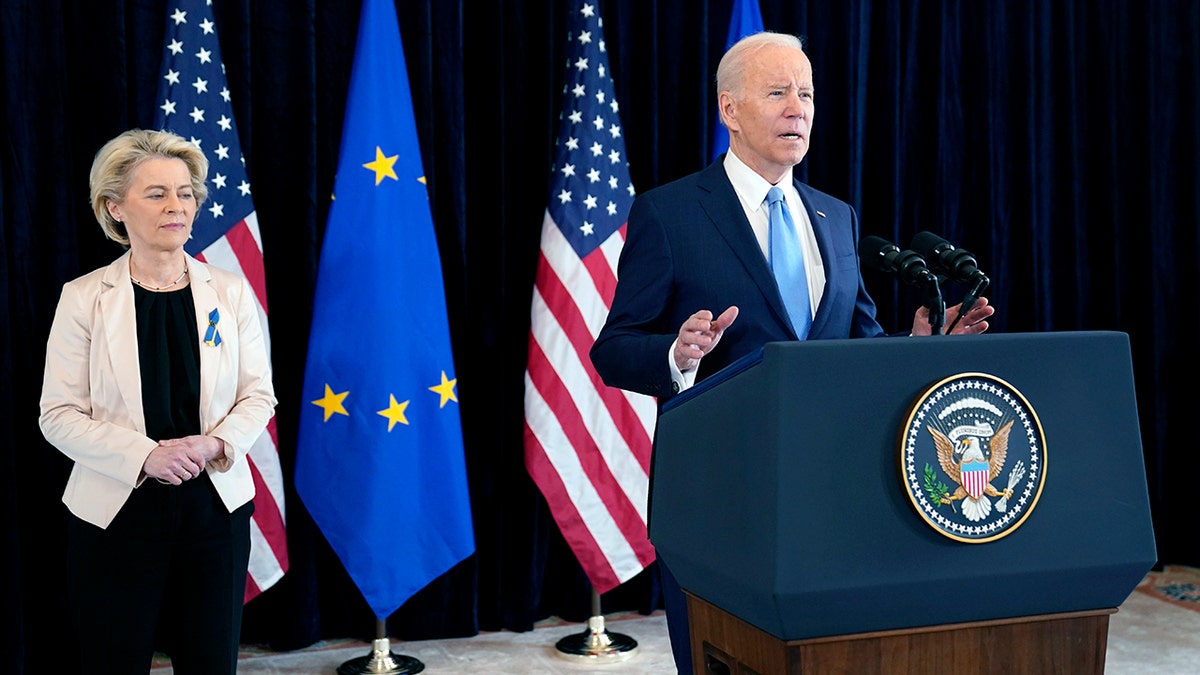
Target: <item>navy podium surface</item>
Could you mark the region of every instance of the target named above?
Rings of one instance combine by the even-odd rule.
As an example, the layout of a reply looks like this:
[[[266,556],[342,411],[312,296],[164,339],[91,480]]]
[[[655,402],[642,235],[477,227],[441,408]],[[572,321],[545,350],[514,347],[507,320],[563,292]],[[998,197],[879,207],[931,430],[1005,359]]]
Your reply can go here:
[[[770,343],[758,354],[719,373],[665,405],[658,426],[650,505],[650,537],[658,552],[687,592],[782,641],[1119,607],[1156,561],[1128,338],[1119,332],[1032,333]],[[958,540],[938,531],[921,515],[903,481],[901,444],[916,401],[934,384],[963,373],[984,374],[1006,382],[1023,397],[1041,425],[1044,460],[1034,502],[1017,526],[999,538],[977,542]]]

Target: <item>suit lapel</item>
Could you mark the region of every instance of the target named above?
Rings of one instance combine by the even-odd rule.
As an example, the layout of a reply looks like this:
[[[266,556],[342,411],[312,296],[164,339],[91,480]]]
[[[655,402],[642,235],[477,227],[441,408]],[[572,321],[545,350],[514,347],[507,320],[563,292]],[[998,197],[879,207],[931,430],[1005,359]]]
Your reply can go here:
[[[736,193],[726,174],[722,162],[714,162],[701,175],[699,185],[706,193],[700,198],[701,206],[711,220],[715,229],[720,233],[741,263],[755,285],[766,300],[776,319],[792,337],[796,337],[772,273],[764,257]]]
[[[829,282],[834,272],[832,256],[833,246],[834,225],[826,213],[815,208],[812,192],[808,186],[794,179],[794,184],[805,208],[813,228],[826,277],[826,284],[821,301],[817,306],[810,332],[810,336],[821,335],[828,318],[832,301]]]
[[[211,274],[206,266],[189,256],[187,261],[189,270],[198,331],[201,342],[199,346],[200,354],[200,419],[202,432],[206,432],[210,427],[210,418],[209,411],[212,402],[213,388],[219,369],[223,346],[212,346],[203,342],[209,325],[209,315],[215,310],[219,311],[217,331],[221,332],[236,319],[224,308],[219,307],[219,297],[211,283]]]
[[[103,326],[108,358],[121,395],[128,410],[137,412],[133,419],[142,426],[138,431],[145,432],[137,332],[136,309],[134,303],[134,293],[129,276],[130,252],[126,253],[109,265],[102,277],[102,288],[98,301],[99,319]]]

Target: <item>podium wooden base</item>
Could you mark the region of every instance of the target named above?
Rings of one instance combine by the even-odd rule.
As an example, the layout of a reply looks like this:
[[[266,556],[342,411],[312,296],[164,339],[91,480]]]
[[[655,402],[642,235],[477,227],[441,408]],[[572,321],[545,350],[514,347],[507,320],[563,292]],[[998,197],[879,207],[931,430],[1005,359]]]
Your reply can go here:
[[[1111,609],[1024,617],[787,641],[769,634],[695,596],[687,594],[694,672],[706,675],[866,675],[900,673],[958,673],[1010,675],[1017,673],[1062,673],[1103,675],[1109,618],[1117,609]]]

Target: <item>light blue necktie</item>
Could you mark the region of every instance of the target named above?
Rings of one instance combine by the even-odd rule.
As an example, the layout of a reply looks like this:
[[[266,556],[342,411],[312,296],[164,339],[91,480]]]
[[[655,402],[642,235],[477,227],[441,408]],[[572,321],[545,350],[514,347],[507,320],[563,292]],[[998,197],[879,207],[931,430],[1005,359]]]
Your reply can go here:
[[[784,303],[796,333],[801,340],[806,339],[812,322],[811,307],[802,251],[792,216],[784,200],[783,191],[778,187],[773,187],[768,191],[767,200],[769,209],[770,249],[770,262]]]

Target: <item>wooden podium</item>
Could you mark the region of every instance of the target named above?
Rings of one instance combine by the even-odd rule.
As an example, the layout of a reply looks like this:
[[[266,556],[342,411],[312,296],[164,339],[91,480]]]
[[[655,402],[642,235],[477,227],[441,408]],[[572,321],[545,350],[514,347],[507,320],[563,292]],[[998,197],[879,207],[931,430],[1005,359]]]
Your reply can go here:
[[[786,641],[773,636],[688,593],[688,606],[695,673],[707,675],[884,675],[934,672],[994,675],[1070,673],[1074,675],[1104,675],[1109,616],[1114,609],[931,626],[919,628]]]
[[[687,594],[696,673],[755,675],[854,673],[1103,673],[1109,619],[1156,561],[1127,335],[1110,331],[773,343],[665,404],[659,420],[651,482],[649,533],[660,556]],[[943,534],[917,509],[907,487],[900,450],[915,401],[937,384],[963,373],[982,373],[1012,386],[1031,408],[1044,432],[1042,476],[1034,504],[1011,532],[978,542]]]

